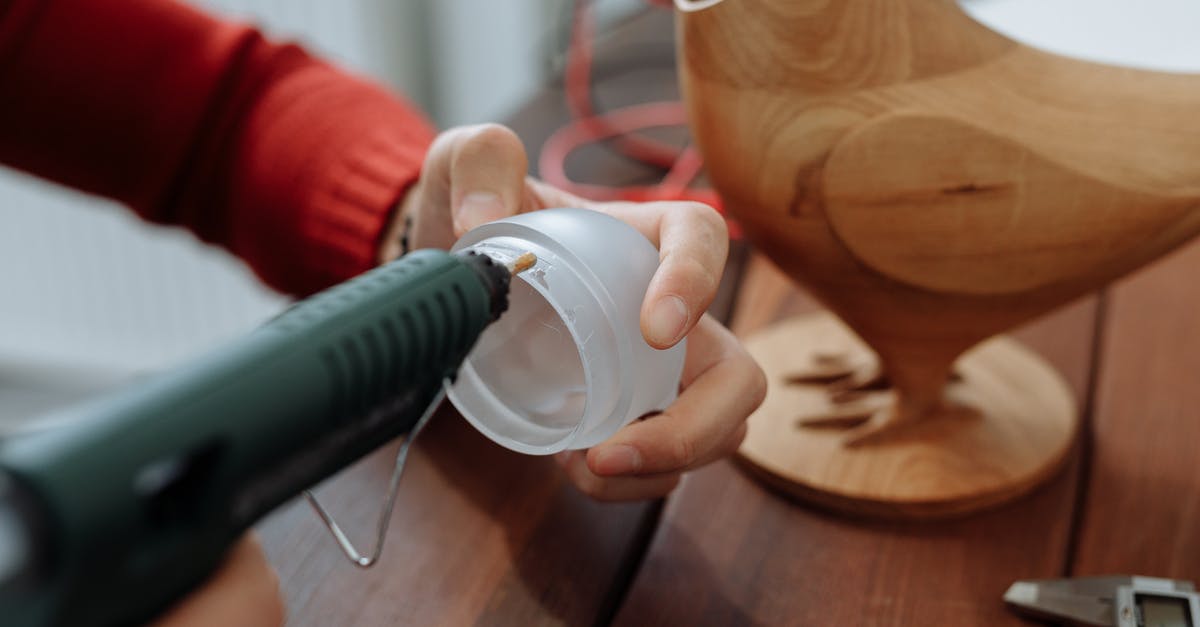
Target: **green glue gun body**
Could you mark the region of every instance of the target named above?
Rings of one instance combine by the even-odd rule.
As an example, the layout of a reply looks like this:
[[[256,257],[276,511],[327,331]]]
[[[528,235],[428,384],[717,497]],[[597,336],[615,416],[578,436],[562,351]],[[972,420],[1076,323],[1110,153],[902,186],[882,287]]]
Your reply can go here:
[[[482,255],[419,251],[296,304],[248,336],[199,361],[72,410],[53,426],[0,439],[0,625],[126,625],[148,621],[205,580],[217,568],[231,544],[261,516],[390,440],[409,432],[448,378],[452,378],[482,331],[506,309],[511,270]]]

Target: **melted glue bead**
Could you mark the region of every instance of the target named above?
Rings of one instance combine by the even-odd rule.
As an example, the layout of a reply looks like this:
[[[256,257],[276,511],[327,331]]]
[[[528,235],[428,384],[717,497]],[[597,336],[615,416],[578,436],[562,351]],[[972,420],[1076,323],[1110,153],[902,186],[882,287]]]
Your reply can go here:
[[[660,260],[656,248],[634,228],[606,214],[580,209],[552,209],[525,214],[486,224],[469,232],[453,246],[453,251],[473,250],[507,263],[528,250],[537,257],[535,266],[513,277],[508,311],[485,331],[461,367],[457,382],[448,389],[449,398],[469,422],[493,441],[518,452],[546,455],[569,449],[582,449],[596,445],[639,416],[665,408],[676,398],[684,359],[684,341],[669,350],[657,350],[646,344],[640,329],[639,316],[643,297]]]

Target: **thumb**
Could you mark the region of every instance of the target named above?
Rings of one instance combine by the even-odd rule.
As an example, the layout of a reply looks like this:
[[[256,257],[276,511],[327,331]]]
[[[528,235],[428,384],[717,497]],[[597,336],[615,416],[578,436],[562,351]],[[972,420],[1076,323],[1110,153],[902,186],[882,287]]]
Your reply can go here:
[[[516,214],[520,209],[524,191],[527,157],[522,143],[513,131],[496,123],[460,129],[453,143],[448,165],[448,179],[450,191],[450,206],[455,235],[460,236],[469,230],[484,223]]]

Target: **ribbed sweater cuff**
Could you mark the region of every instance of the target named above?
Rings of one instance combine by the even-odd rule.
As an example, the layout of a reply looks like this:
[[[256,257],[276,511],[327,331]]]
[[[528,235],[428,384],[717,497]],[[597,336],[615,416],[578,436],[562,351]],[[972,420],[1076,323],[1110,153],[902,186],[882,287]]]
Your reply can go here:
[[[374,265],[381,235],[403,191],[418,180],[425,153],[435,133],[414,107],[378,86],[301,57],[298,68],[283,67],[280,78],[270,79],[266,91],[253,99],[252,113],[243,116],[230,178],[234,183],[230,198],[228,247],[249,263],[263,280],[277,289],[298,296],[308,295],[361,273]]]
[[[303,234],[310,247],[304,253],[305,268],[298,274],[315,283],[302,290],[308,292],[349,278],[375,266],[381,238],[398,201],[406,190],[418,179],[425,149],[425,143],[402,142],[379,133],[365,137],[357,146],[346,152],[344,158],[322,174],[324,180],[316,183],[308,210],[304,217]]]

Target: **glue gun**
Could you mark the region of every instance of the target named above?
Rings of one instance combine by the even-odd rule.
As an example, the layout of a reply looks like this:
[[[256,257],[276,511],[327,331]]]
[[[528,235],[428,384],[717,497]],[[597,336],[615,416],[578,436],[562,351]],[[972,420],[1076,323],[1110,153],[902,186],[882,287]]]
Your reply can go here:
[[[452,377],[483,330],[507,308],[510,277],[533,263],[528,253],[507,266],[484,255],[418,251],[298,303],[246,337],[204,359],[72,410],[54,426],[0,440],[0,623],[7,625],[127,625],[151,619],[210,576],[239,536],[266,513],[392,439],[409,432]]]

